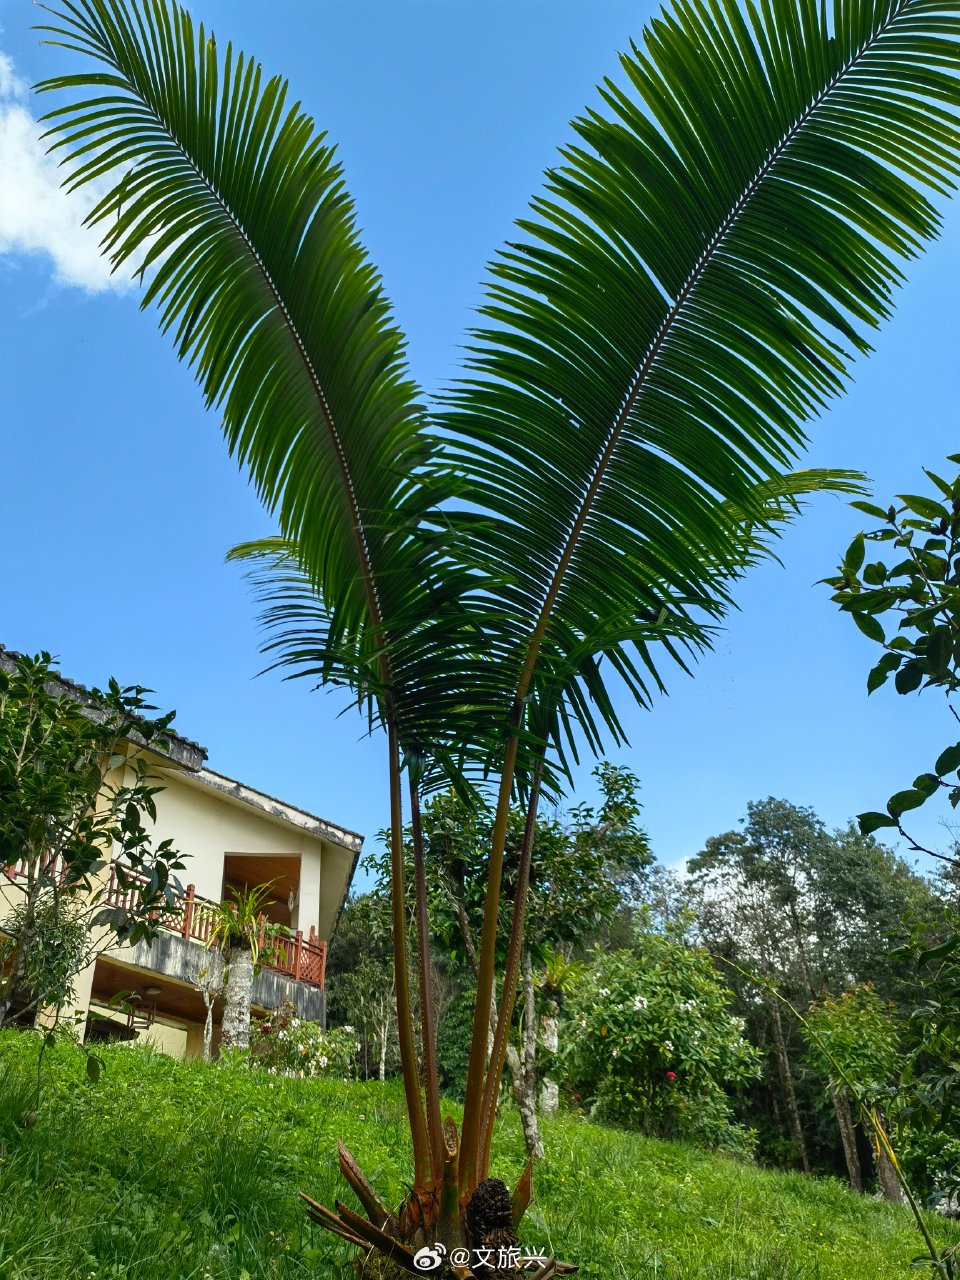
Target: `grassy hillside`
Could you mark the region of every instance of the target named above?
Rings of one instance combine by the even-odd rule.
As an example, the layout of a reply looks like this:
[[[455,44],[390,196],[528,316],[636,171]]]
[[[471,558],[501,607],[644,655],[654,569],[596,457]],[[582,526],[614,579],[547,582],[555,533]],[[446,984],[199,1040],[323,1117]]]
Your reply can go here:
[[[33,1036],[0,1033],[0,1280],[274,1280],[310,1276],[354,1277],[345,1248],[304,1219],[293,1193],[298,1187],[327,1202],[348,1197],[335,1169],[335,1139],[341,1136],[388,1199],[399,1200],[408,1165],[400,1090],[390,1085],[294,1081],[182,1063],[125,1046],[104,1051],[106,1070],[97,1084],[87,1080],[82,1052],[60,1044],[44,1055],[42,1095],[33,1127],[15,1123],[33,1104],[38,1045]],[[521,1241],[580,1263],[582,1276],[601,1280],[849,1280],[856,1275],[885,1280],[906,1276],[920,1248],[906,1212],[847,1193],[839,1183],[771,1174],[676,1145],[655,1142],[565,1116],[546,1126],[547,1161],[537,1175],[535,1204],[524,1223]],[[510,1116],[504,1122],[498,1173],[510,1182],[522,1168],[522,1141]],[[954,1231],[948,1223],[935,1223],[938,1240]]]

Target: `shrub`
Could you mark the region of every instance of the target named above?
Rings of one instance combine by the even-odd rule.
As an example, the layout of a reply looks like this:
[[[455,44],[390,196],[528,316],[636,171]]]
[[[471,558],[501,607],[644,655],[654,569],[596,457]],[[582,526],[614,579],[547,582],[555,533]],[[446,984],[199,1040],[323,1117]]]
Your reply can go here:
[[[353,1074],[356,1054],[360,1047],[353,1027],[322,1029],[319,1024],[301,1018],[292,1002],[284,1002],[264,1017],[254,1019],[251,1034],[249,1061],[251,1065],[279,1075],[305,1077],[322,1076],[348,1078]]]
[[[565,1004],[566,1017],[560,1060],[571,1088],[585,1099],[594,1114],[660,1137],[675,1137],[745,1152],[752,1144],[752,1135],[734,1121],[729,1091],[758,1076],[758,1053],[743,1037],[743,1022],[728,1011],[730,994],[718,978],[708,954],[687,944],[675,928],[664,934],[639,930],[630,948],[599,956],[572,988]]]

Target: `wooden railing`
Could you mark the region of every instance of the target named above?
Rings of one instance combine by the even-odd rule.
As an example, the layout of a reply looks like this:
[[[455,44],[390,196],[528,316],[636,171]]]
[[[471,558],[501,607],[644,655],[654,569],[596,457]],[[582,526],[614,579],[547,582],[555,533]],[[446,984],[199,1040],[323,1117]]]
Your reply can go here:
[[[317,937],[315,927],[311,925],[308,936],[298,929],[291,937],[274,939],[265,950],[265,938],[261,936],[262,963],[266,967],[324,990],[327,943]],[[189,884],[184,894],[176,894],[173,908],[155,915],[159,927],[188,939],[207,944],[214,929],[218,904],[197,895],[194,884]],[[135,914],[140,898],[141,887],[147,878],[129,869],[124,872],[125,887],[120,884],[115,863],[111,866],[103,902]],[[28,863],[24,861],[3,869],[9,878],[27,878]],[[49,863],[43,870],[49,873]],[[59,876],[62,883],[62,870]]]
[[[324,990],[327,943],[317,937],[315,927],[311,925],[308,936],[304,937],[302,930],[298,930],[288,938],[276,938],[266,949],[264,936],[260,940],[264,966]],[[189,884],[184,895],[177,894],[174,910],[163,913],[158,922],[161,928],[204,944],[208,943],[215,925],[218,904],[196,894],[195,885]],[[114,865],[111,870],[105,897],[106,904],[133,911],[139,892],[140,877],[128,871],[124,874],[129,886],[124,890],[119,883]]]
[[[62,856],[49,852],[40,859],[35,874],[55,880],[58,885],[62,885],[66,878],[66,868]],[[24,858],[18,862],[2,867],[3,877],[11,880],[28,878],[30,865],[32,860]]]

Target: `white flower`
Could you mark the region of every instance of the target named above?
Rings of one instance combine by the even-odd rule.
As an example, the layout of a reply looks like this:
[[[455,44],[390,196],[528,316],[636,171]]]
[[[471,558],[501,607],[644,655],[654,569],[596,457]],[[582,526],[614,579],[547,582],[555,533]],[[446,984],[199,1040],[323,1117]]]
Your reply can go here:
[[[348,1033],[353,1033],[355,1030],[353,1026],[347,1025],[342,1029]]]
[[[319,1059],[319,1064],[321,1068],[325,1068],[328,1064],[328,1058],[322,1055]]]
[[[633,1003],[633,1007],[634,1011],[639,1011],[645,1009],[648,1003],[647,999],[642,996],[637,996]]]
[[[667,1039],[664,1043],[664,1047],[668,1053],[674,1053],[674,1046],[672,1042]]]
[[[611,1051],[613,1057],[618,1057],[620,1052],[618,1047],[614,1046]]]
[[[297,1028],[301,1025],[301,1021],[299,1018],[295,1018],[291,1020],[291,1025],[293,1028]]]
[[[598,992],[599,997],[604,997],[609,996],[610,992],[608,988],[601,988]]]

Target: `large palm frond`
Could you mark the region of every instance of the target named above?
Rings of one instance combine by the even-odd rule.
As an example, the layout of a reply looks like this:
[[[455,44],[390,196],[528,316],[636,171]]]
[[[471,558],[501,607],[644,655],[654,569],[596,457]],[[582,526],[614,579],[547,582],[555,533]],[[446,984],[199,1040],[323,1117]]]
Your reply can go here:
[[[457,635],[463,614],[456,595],[469,582],[451,562],[445,539],[428,518],[446,492],[446,476],[422,428],[422,410],[405,366],[404,347],[375,273],[357,238],[353,208],[332,151],[297,104],[287,105],[287,85],[227,45],[221,58],[214,40],[173,0],[65,0],[46,29],[53,41],[93,59],[96,70],[46,81],[40,89],[67,91],[73,100],[48,115],[74,187],[109,173],[116,183],[87,218],[104,229],[102,246],[117,268],[129,262],[148,282],[142,305],[156,304],[163,330],[172,330],[179,356],[193,366],[208,405],[220,411],[228,444],[250,474],[323,606],[325,626],[320,678],[349,688],[388,727],[395,970],[400,1050],[418,1186],[438,1175],[442,1147],[427,943],[419,948],[426,1110],[420,1092],[407,960],[400,749],[415,758],[426,739],[452,731],[431,696],[444,682],[445,630]],[[420,915],[417,930],[426,939],[426,920]]]
[[[47,80],[39,89],[66,91],[73,100],[46,116],[72,187],[109,175],[116,183],[87,219],[103,231],[103,249],[113,263],[148,279],[141,306],[154,306],[181,359],[192,365],[208,405],[220,411],[227,442],[297,552],[298,564],[324,605],[327,627],[319,673],[325,682],[346,684],[377,713],[388,695],[398,724],[430,723],[430,712],[403,702],[407,686],[413,703],[426,692],[416,669],[428,639],[435,667],[443,650],[436,629],[455,619],[461,580],[448,566],[445,539],[427,534],[426,515],[446,493],[446,480],[423,428],[423,409],[406,369],[403,337],[393,322],[380,282],[357,237],[354,211],[332,148],[288,94],[288,85],[228,45],[224,50],[172,0],[78,0],[65,3],[45,28],[51,41],[93,58],[97,69]]]
[[[655,692],[665,691],[657,655],[666,655],[684,669],[712,643],[716,628],[715,616],[694,615],[688,603],[671,599],[667,583],[655,586],[660,611],[643,616],[634,609],[628,617],[609,619],[613,656],[605,655],[597,631],[571,645],[566,658],[581,680],[570,684],[554,713],[567,741],[558,744],[556,767],[546,769],[541,785],[548,794],[562,791],[582,740],[597,754],[606,745],[602,728],[612,729],[615,743],[626,741],[600,671],[600,661],[622,662],[617,671],[641,706],[650,706]],[[287,676],[321,680],[331,641],[328,614],[308,575],[300,568],[297,544],[282,538],[269,538],[234,546],[229,557],[247,565],[249,581],[261,606],[260,620],[264,634],[262,649],[271,665]],[[776,540],[785,525],[801,513],[804,496],[825,492],[862,493],[864,479],[857,471],[811,469],[777,476],[761,483],[750,513],[728,502],[723,513],[737,531],[738,560],[724,566],[728,575],[738,578],[763,559],[774,556]],[[433,738],[434,757],[420,761],[421,788],[453,784],[464,791],[472,774],[490,763],[483,751],[493,745],[477,731],[476,723],[495,701],[495,689],[486,689],[487,706],[469,702],[466,684],[475,685],[476,675],[469,662],[483,656],[482,640],[478,639],[471,656],[463,646],[460,657],[469,664],[459,681],[437,692],[465,750],[458,754],[449,739]],[[539,722],[535,705],[524,730],[530,753],[540,751],[554,724]],[[489,623],[481,598],[463,592],[459,604],[473,600],[472,621],[478,638]],[[628,639],[637,656],[623,652]],[[709,558],[704,551],[704,570],[709,571]],[[713,600],[704,603],[718,613]]]
[[[957,172],[960,5],[949,0],[751,0],[746,4],[678,1],[622,60],[628,88],[605,82],[601,106],[575,122],[578,143],[565,149],[517,242],[495,259],[484,328],[476,332],[467,373],[451,394],[442,420],[469,478],[464,522],[481,563],[512,566],[490,606],[488,679],[502,690],[500,725],[527,706],[526,729],[539,743],[562,740],[565,722],[592,737],[591,707],[617,732],[603,669],[617,671],[642,696],[635,674],[651,671],[643,624],[667,606],[713,620],[729,605],[729,584],[743,566],[742,523],[762,528],[764,483],[785,473],[805,442],[803,425],[842,389],[851,355],[868,351],[867,333],[889,314],[901,267],[940,226],[927,192],[944,193]]]

